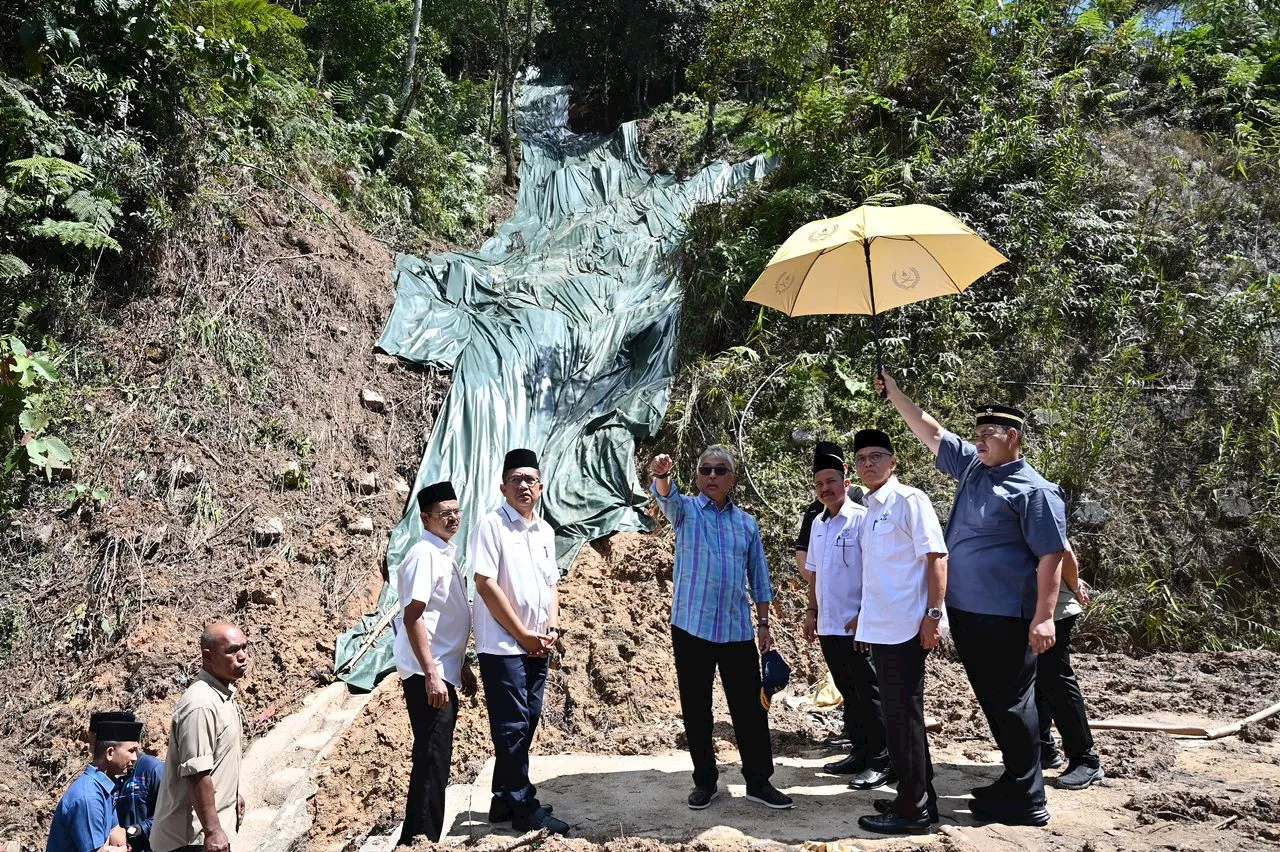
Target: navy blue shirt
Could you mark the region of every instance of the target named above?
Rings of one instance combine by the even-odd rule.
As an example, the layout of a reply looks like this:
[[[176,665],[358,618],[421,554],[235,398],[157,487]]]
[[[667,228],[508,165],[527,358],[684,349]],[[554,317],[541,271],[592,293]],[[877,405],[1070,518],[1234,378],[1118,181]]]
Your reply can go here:
[[[55,810],[46,852],[93,852],[107,843],[111,831],[119,823],[114,809],[117,783],[91,764],[67,789]]]
[[[973,445],[948,431],[942,439],[936,459],[936,468],[958,480],[959,484],[945,534],[949,555],[946,606],[974,613],[1031,619],[1035,616],[1037,597],[1037,570],[1039,557],[1067,548],[1065,502],[1058,486],[1047,480],[1022,458],[993,468],[982,464]]]
[[[136,761],[133,771],[122,785],[117,799],[116,810],[121,826],[139,825],[145,837],[149,837],[154,817],[159,789],[165,765],[163,761],[151,755],[141,754]],[[138,848],[145,849],[150,847],[144,844]]]

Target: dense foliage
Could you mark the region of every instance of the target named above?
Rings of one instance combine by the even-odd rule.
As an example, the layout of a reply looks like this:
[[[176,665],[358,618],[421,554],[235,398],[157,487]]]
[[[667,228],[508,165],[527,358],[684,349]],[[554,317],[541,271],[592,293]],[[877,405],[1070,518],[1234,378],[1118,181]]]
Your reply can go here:
[[[191,215],[216,210],[233,229],[247,226],[237,209],[237,187],[255,180],[287,194],[306,184],[328,193],[389,244],[419,252],[444,240],[471,243],[487,225],[493,138],[510,136],[493,123],[499,67],[490,37],[499,30],[498,1],[474,6],[439,0],[311,0],[287,7],[260,0],[17,0],[0,9],[0,328],[51,359],[82,336],[102,310],[148,292],[167,241],[182,241]],[[19,458],[10,448],[40,440],[58,413],[50,409],[35,431],[17,417],[37,395],[47,408],[49,399],[6,379],[0,386],[8,400],[0,426],[0,457]],[[6,373],[19,373],[12,357]],[[518,22],[513,9],[503,21]]]
[[[903,476],[928,487],[945,508],[950,489],[885,405],[868,392],[870,325],[864,317],[787,318],[740,300],[777,245],[801,223],[870,202],[936,204],[961,216],[1011,259],[961,296],[918,304],[883,317],[886,359],[905,388],[963,435],[972,403],[1004,399],[1035,410],[1032,460],[1073,499],[1073,536],[1103,595],[1085,623],[1085,634],[1132,647],[1279,646],[1280,436],[1278,307],[1280,296],[1280,63],[1280,12],[1234,1],[1152,7],[1130,2],[905,2],[726,0],[712,10],[698,93],[659,112],[654,133],[683,165],[708,152],[772,151],[781,164],[765,185],[730,203],[705,207],[694,216],[682,256],[687,293],[683,338],[687,389],[673,419],[686,453],[705,440],[739,439],[753,470],[753,495],[784,542],[807,477],[803,450],[791,445],[795,427],[846,438],[863,425],[885,426],[903,438]],[[741,118],[727,123],[711,112],[717,101]]]

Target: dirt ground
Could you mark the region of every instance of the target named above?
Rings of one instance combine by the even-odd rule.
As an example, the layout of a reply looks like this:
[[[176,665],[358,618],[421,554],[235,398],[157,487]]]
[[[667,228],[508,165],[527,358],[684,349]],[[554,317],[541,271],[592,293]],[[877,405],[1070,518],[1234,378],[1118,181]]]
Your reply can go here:
[[[941,789],[949,832],[932,839],[946,849],[1136,850],[1149,848],[1239,850],[1280,847],[1280,717],[1246,729],[1242,736],[1206,743],[1149,733],[1097,732],[1096,739],[1109,780],[1086,792],[1050,791],[1055,820],[1046,830],[977,828],[959,797],[994,774],[998,754],[959,664],[943,653],[929,660],[926,710],[944,726],[931,740],[940,778],[955,778],[958,789]],[[561,587],[564,658],[547,683],[546,707],[534,754],[666,755],[684,748],[670,654],[667,614],[673,559],[669,534],[620,534],[585,550]],[[1160,654],[1138,659],[1111,654],[1080,656],[1076,662],[1093,718],[1202,722],[1239,719],[1279,699],[1274,679],[1280,654],[1250,652],[1225,654]],[[411,738],[397,683],[389,678],[320,766],[309,849],[360,849],[367,836],[391,832],[402,816]],[[793,685],[774,702],[770,715],[774,749],[779,760],[810,766],[800,774],[814,776],[827,753],[816,744],[840,726],[838,711],[793,706],[785,697],[805,695],[824,673],[818,649],[803,644],[796,626],[804,604],[794,588],[781,594],[775,615],[779,647],[793,666]],[[686,837],[620,840],[610,831],[571,841],[549,840],[541,849],[596,849],[588,841],[602,842],[605,849],[682,849],[741,848],[744,835],[704,830],[694,825]],[[454,755],[454,781],[471,781],[491,753],[482,694],[461,709]],[[686,775],[667,775],[671,826],[684,827]],[[722,762],[737,760],[724,706],[718,706],[716,734]],[[858,848],[916,849],[921,841],[874,840],[853,826],[849,835]],[[602,780],[560,790],[561,810],[572,811],[575,802],[562,796],[598,797]],[[481,850],[509,848],[515,837],[471,839],[469,845]],[[866,794],[848,793],[851,809],[867,807]],[[730,766],[722,776],[728,784],[738,780]]]

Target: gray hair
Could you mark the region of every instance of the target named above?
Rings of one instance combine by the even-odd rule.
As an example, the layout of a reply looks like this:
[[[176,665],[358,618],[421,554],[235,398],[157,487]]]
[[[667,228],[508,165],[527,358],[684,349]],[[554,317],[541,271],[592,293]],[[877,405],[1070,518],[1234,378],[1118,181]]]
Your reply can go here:
[[[698,458],[698,465],[701,466],[704,460],[711,459],[720,459],[724,461],[729,469],[730,473],[736,475],[736,465],[734,457],[731,450],[724,446],[719,444],[715,444],[707,447]]]

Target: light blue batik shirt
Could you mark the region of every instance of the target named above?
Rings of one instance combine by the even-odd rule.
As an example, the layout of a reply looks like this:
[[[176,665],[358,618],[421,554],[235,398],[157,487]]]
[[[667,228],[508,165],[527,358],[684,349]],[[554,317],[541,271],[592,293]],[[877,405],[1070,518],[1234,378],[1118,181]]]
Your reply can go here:
[[[651,484],[651,491],[675,530],[676,538],[671,624],[696,637],[716,643],[750,641],[754,639],[752,603],[770,603],[774,595],[759,529],[754,517],[738,508],[730,499],[722,510],[705,494],[689,497],[677,492],[673,483],[671,496],[663,498]]]

